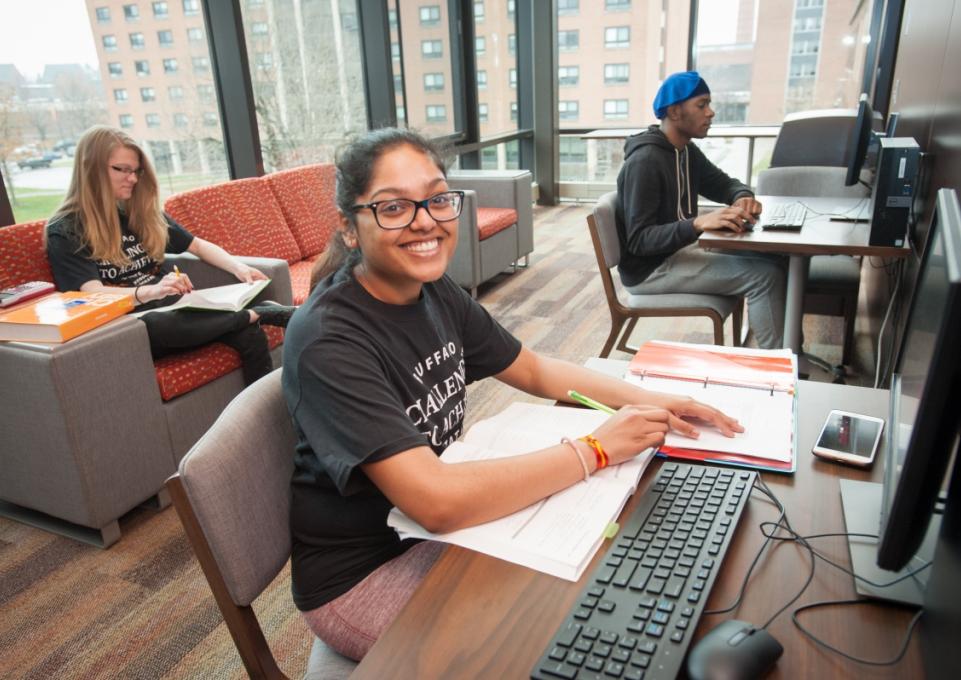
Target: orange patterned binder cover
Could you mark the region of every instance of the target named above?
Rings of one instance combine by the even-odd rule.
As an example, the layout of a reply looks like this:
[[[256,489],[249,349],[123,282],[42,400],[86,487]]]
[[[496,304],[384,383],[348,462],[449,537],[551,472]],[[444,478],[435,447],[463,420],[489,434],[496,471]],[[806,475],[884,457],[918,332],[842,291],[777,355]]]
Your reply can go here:
[[[41,342],[60,343],[71,339],[131,311],[134,306],[132,296],[110,292],[67,292],[52,294],[0,315],[0,340],[9,341]]]

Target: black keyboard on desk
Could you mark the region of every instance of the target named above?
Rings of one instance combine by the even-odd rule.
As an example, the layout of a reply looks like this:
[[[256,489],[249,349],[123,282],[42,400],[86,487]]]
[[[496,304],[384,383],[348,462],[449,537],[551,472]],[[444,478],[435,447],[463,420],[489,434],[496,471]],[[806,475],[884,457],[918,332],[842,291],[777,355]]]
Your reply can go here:
[[[731,470],[699,465],[666,463],[593,572],[579,598],[530,674],[534,680],[623,678],[633,680],[676,677],[756,477],[753,471]]]

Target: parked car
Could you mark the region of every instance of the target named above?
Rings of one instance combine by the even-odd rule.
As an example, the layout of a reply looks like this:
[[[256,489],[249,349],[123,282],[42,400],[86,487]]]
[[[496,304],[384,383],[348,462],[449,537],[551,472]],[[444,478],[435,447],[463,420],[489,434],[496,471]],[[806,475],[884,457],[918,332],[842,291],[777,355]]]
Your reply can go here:
[[[59,157],[57,154],[49,153],[45,153],[39,156],[36,156],[19,160],[17,165],[22,169],[49,168],[54,160]]]

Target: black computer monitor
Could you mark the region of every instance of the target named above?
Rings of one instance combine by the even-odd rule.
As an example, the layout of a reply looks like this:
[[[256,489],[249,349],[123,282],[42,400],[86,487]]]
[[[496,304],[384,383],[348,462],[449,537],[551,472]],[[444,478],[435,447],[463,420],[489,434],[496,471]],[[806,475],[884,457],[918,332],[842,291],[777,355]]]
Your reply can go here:
[[[897,131],[897,127],[900,115],[899,112],[891,112],[888,116],[884,134],[886,138],[893,138]]]
[[[852,186],[858,183],[868,150],[872,135],[872,130],[874,119],[873,109],[867,99],[867,94],[861,94],[856,121],[848,140],[848,146],[846,154],[847,160],[847,169],[845,181],[845,186]]]
[[[956,191],[942,188],[938,194],[927,243],[919,268],[911,306],[898,354],[891,391],[891,406],[882,497],[880,534],[876,564],[886,570],[899,570],[906,566],[921,545],[945,482],[946,472],[956,452],[961,421],[961,211]]]

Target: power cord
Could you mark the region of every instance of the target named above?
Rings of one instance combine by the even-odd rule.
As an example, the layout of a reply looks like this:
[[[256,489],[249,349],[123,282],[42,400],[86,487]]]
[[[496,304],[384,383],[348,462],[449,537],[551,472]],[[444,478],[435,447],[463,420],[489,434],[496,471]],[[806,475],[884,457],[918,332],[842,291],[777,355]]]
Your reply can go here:
[[[764,552],[773,541],[793,542],[807,550],[810,558],[810,568],[806,579],[795,595],[772,615],[760,628],[765,629],[779,616],[798,600],[808,588],[813,580],[818,559],[863,582],[878,588],[885,588],[910,578],[915,578],[919,572],[930,567],[932,563],[928,562],[887,583],[875,583],[826,557],[810,544],[810,540],[831,537],[854,537],[877,538],[877,535],[869,534],[841,532],[815,534],[804,536],[797,533],[791,526],[783,505],[759,475],[753,488],[763,493],[777,508],[780,513],[776,522],[765,521],[759,524],[759,528],[765,539],[755,556],[744,577],[735,600],[730,606],[713,610],[705,610],[704,614],[717,614],[730,612],[738,607],[743,599],[749,579]],[[792,622],[802,633],[816,644],[849,660],[866,665],[885,666],[896,664],[903,658],[915,629],[924,611],[920,609],[910,621],[897,655],[887,660],[876,660],[857,657],[829,644],[815,635],[800,623],[799,614],[814,609],[835,605],[848,606],[877,603],[871,600],[849,600],[822,601],[800,606],[792,612]],[[778,535],[783,530],[787,535]]]

